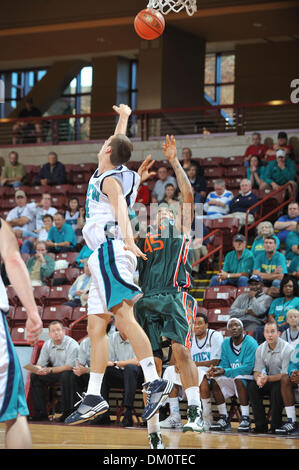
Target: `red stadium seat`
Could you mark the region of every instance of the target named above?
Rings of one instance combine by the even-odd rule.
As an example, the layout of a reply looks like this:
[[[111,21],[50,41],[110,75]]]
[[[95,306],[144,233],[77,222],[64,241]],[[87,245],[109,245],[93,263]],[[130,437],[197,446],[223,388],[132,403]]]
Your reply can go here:
[[[206,307],[198,306],[197,309],[197,313],[199,313],[203,314],[207,316],[208,314],[208,309],[204,308]]]
[[[87,315],[87,307],[75,307],[73,310],[72,318],[72,322],[76,321],[77,320],[85,315]],[[86,320],[87,322],[87,319]]]
[[[47,298],[49,297],[50,289],[48,286],[37,286],[33,288],[34,297],[37,304],[37,305],[42,306],[45,304]]]
[[[223,236],[223,251],[226,252],[232,250],[232,241],[234,234],[238,233],[239,227],[239,219],[235,218],[232,213],[232,217],[223,218],[215,219],[205,219],[204,223],[211,233],[214,229],[221,229]],[[216,234],[209,239],[209,246],[214,247],[219,246],[220,242],[220,235],[216,233]]]
[[[250,289],[249,286],[245,286],[243,287],[239,287],[237,290],[237,297],[242,294],[248,293]]]
[[[67,206],[68,198],[65,196],[61,196],[56,195],[52,196],[52,207],[54,207],[57,209],[62,209],[62,210],[66,208]]]
[[[11,328],[13,325],[13,321],[16,307],[10,305],[9,307],[9,311],[6,315],[6,319],[9,327]]]
[[[77,196],[77,195],[86,196],[87,188],[88,188],[88,184],[87,183],[83,183],[81,184],[75,184],[71,186],[70,197]]]
[[[227,190],[228,189],[232,191],[235,190],[235,189],[239,191],[240,189],[240,185],[242,178],[237,177],[234,177],[230,178],[225,178]]]
[[[82,172],[78,173],[76,172],[72,174],[72,180],[73,184],[81,184],[88,183],[91,176],[92,175],[88,172],[89,173]]]
[[[72,190],[72,185],[68,184],[61,184],[63,185],[59,185],[51,186],[49,192],[52,196],[58,196],[62,195],[66,196],[69,195]]]
[[[208,310],[208,321],[209,327],[213,329],[225,328],[230,317],[229,313],[230,309],[229,307],[217,307]]]
[[[27,197],[30,198],[36,198],[36,197],[40,199],[43,193],[50,193],[51,189],[51,186],[45,186],[37,185],[35,186],[30,186],[26,192]]]
[[[43,311],[42,319],[44,328],[45,327],[49,327],[48,326],[52,321],[57,320],[62,322],[64,326],[68,326],[71,322],[72,315],[73,309],[71,306],[63,305],[57,305],[55,306],[46,306]]]
[[[244,157],[242,156],[231,156],[233,157],[224,158],[223,161],[223,166],[227,167],[228,166],[232,166],[236,167],[240,166],[239,167],[244,165]]]
[[[77,307],[73,309],[72,322],[69,327],[70,333],[69,333],[71,337],[78,341],[80,340],[87,335],[87,307]]]
[[[19,306],[15,308],[15,311],[13,319],[13,327],[22,326],[24,326],[26,322],[27,318],[27,315],[26,310],[23,306]],[[41,306],[37,306],[40,317],[42,317],[43,311],[43,307]]]
[[[0,206],[2,211],[7,210],[9,210],[8,211],[16,207],[16,202],[14,197],[8,197],[10,198],[5,198],[1,200],[1,206]]]
[[[229,166],[225,168],[225,175],[227,178],[242,177],[246,178],[246,168],[243,166],[239,167],[235,166]]]
[[[80,252],[67,252],[63,253],[60,253],[56,254],[55,258],[56,262],[58,260],[66,260],[69,262],[69,266],[70,265],[74,263],[75,263],[77,257],[79,253]]]
[[[78,277],[79,277],[80,273],[80,269],[78,268],[67,268],[65,271],[66,277],[68,281],[69,284],[73,284]]]
[[[209,167],[204,169],[204,174],[205,178],[210,178],[214,179],[217,178],[222,178],[224,174],[224,168],[222,167]]]
[[[237,293],[237,288],[233,286],[225,285],[223,286],[213,287],[209,287],[204,291],[203,306],[208,309],[216,308],[221,307],[230,307],[236,297]]]
[[[26,341],[26,334],[25,325],[21,326],[20,324],[20,326],[16,326],[11,328],[10,333],[13,343],[17,341]]]
[[[69,299],[68,294],[71,286],[69,285],[62,285],[60,286],[56,286],[50,287],[50,290],[48,298],[46,300],[46,305],[48,306],[52,306],[61,304],[68,301]]]
[[[15,291],[14,287],[10,285],[6,288],[9,304],[9,305],[14,306],[18,306],[22,305],[20,300]]]
[[[202,167],[218,167],[223,165],[223,162],[224,158],[222,157],[207,157],[205,158],[197,159]]]

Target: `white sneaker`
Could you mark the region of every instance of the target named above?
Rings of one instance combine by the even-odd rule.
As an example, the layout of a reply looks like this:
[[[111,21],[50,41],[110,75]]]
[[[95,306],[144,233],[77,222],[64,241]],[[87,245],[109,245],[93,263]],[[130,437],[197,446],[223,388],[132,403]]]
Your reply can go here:
[[[152,449],[166,449],[166,448],[163,443],[161,433],[159,432],[155,432],[157,433],[152,433],[148,435],[149,442],[151,450]]]
[[[204,431],[209,431],[213,421],[213,418],[212,413],[208,413],[210,414],[203,415],[204,429]]]
[[[202,413],[199,407],[197,406],[192,405],[188,407],[187,414],[188,421],[183,427],[183,432],[191,431],[192,432],[203,432],[204,430],[204,423],[202,417]]]
[[[160,428],[170,429],[175,428],[182,428],[182,425],[180,415],[176,415],[174,414],[167,417],[167,418],[159,423],[160,424]]]

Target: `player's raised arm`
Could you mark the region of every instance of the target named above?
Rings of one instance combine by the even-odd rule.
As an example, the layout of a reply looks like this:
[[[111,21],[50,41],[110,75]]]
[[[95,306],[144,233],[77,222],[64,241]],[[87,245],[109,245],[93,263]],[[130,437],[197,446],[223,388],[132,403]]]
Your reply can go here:
[[[176,142],[174,136],[169,137],[167,134],[165,141],[163,144],[163,151],[165,156],[171,165],[175,173],[176,178],[178,186],[183,198],[183,219],[182,224],[184,233],[188,233],[191,229],[191,225],[193,220],[194,214],[194,200],[192,187],[188,178],[177,157]]]
[[[42,330],[42,324],[34,298],[33,292],[28,270],[20,254],[15,235],[7,223],[1,219],[0,242],[0,252],[5,265],[6,270],[8,277],[23,305],[26,310],[27,316],[28,318],[26,323],[27,335],[27,339],[30,344],[33,344],[37,341]]]
[[[119,119],[115,129],[114,135],[121,134],[122,134],[126,135],[129,116],[130,116],[132,111],[130,107],[124,104],[120,104],[119,106],[114,105],[113,108],[115,112],[119,115]]]

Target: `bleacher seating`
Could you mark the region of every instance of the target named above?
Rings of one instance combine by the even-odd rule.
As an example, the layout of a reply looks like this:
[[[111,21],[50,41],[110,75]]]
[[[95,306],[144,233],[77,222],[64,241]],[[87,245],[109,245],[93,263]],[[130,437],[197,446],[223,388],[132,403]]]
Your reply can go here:
[[[223,285],[225,286],[211,287],[205,288],[203,302],[203,307],[207,308],[207,309],[223,307],[230,307],[236,297],[237,293],[237,288],[233,286],[227,285]]]
[[[43,326],[46,328],[52,321],[57,320],[61,321],[62,322],[64,326],[69,326],[72,320],[72,317],[73,309],[71,306],[63,305],[52,305],[50,306],[45,306],[43,312],[42,316]]]

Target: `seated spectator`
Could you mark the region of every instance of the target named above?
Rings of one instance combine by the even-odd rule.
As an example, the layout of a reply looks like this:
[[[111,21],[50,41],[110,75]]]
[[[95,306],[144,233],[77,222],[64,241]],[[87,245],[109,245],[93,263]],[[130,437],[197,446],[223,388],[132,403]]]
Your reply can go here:
[[[9,154],[9,163],[2,168],[0,182],[1,180],[1,186],[5,186],[17,188],[22,186],[24,179],[26,175],[26,169],[24,165],[18,162],[18,153],[15,151],[11,151]]]
[[[296,229],[295,231],[291,231],[287,236],[285,244],[286,250],[286,259],[291,261],[295,258],[299,257],[299,220],[296,225]]]
[[[46,242],[48,239],[48,234],[50,229],[53,225],[53,219],[52,215],[48,214],[45,214],[42,218],[42,225],[40,229],[39,230],[35,230],[34,233],[37,237],[38,242],[39,241]],[[34,247],[34,239],[33,241],[31,237],[28,239],[24,240],[22,245],[21,248],[21,253],[27,253],[32,254],[35,252]]]
[[[270,287],[271,285],[274,287],[279,287],[280,283],[287,271],[286,259],[284,255],[276,250],[276,239],[272,236],[266,236],[264,240],[264,251],[263,251],[255,257],[253,269],[253,274],[256,274],[262,278],[264,282],[265,286]]]
[[[79,215],[77,223],[78,227],[76,231],[77,233],[77,235],[82,235],[82,230],[85,224],[85,207],[80,207],[79,210]]]
[[[88,260],[89,256],[91,255],[93,251],[85,244],[84,244],[79,253],[76,259],[74,267],[84,268],[84,262]]]
[[[55,263],[54,259],[47,255],[47,248],[45,242],[40,241],[36,243],[36,251],[35,255],[30,258],[26,261],[26,265],[29,272],[32,286],[38,286],[45,285],[47,280],[51,277],[54,272],[55,267]]]
[[[32,98],[26,98],[25,101],[25,107],[18,113],[18,118],[26,118],[26,120],[27,121],[20,121],[16,122],[13,126],[13,137],[12,141],[13,145],[20,143],[28,142],[28,134],[35,133],[32,139],[30,135],[30,142],[33,143],[35,142],[40,143],[42,142],[41,129],[41,122],[33,121],[35,122],[30,122],[27,118],[33,117],[41,117],[42,115],[41,111],[36,107],[33,106],[33,102]]]
[[[299,344],[299,310],[295,309],[290,309],[287,313],[286,321],[289,326],[289,327],[282,332],[281,338],[288,342],[290,344],[294,347],[298,344]]]
[[[270,395],[271,413],[271,432],[275,433],[276,429],[280,429],[282,424],[282,410],[284,405],[288,416],[294,416],[295,408],[293,403],[283,403],[283,396],[287,396],[286,383],[284,376],[287,376],[288,371],[288,367],[293,350],[292,346],[287,343],[279,337],[277,323],[269,321],[264,325],[264,335],[266,341],[257,347],[255,358],[254,371],[254,380],[249,382],[248,387],[248,393],[254,417],[255,425],[253,432],[258,433],[268,433],[268,424],[263,403],[264,395]]]
[[[109,403],[109,392],[111,387],[124,388],[124,397],[123,401],[125,409],[124,417],[120,424],[125,427],[133,426],[133,406],[136,389],[142,386],[144,378],[142,369],[125,334],[120,331],[118,331],[108,337],[109,353],[109,358],[103,380],[101,390],[101,394],[105,400]],[[109,412],[105,412],[101,417],[96,420],[97,424],[110,424],[110,419]]]
[[[57,213],[57,209],[52,206],[52,197],[50,193],[43,193],[41,199],[39,203],[32,202],[27,205],[27,210],[29,210],[30,219],[35,219],[35,232],[39,232],[43,226],[43,216],[47,214],[53,217]]]
[[[186,147],[185,146],[182,150],[182,160],[180,161],[181,165],[186,172],[191,167],[189,166],[193,165],[197,167],[197,172],[201,177],[203,174],[203,168],[201,167],[199,162],[193,159],[192,158],[192,151],[190,148]]]
[[[66,223],[73,227],[73,231],[74,229],[75,233],[78,227],[78,219],[80,216],[80,208],[79,201],[77,197],[71,197],[68,202],[67,208],[65,214],[65,219]]]
[[[258,157],[259,161],[262,161],[268,148],[267,145],[261,143],[261,137],[260,133],[256,132],[255,131],[252,135],[252,144],[248,146],[245,152],[244,157],[244,166],[249,166],[249,161],[252,156],[255,155]]]
[[[61,212],[57,212],[54,216],[54,226],[51,227],[48,233],[48,240],[46,241],[47,247],[49,252],[57,253],[75,251],[77,244],[77,239],[74,231],[70,225],[65,222],[64,214]]]
[[[290,378],[295,396],[295,399],[296,403],[299,403],[299,344],[297,344],[292,354],[289,365],[288,370],[288,374]]]
[[[162,203],[166,203],[169,205],[174,204],[176,206],[179,200],[178,196],[178,192],[177,187],[170,183],[165,186],[165,191],[164,196],[161,202]]]
[[[77,398],[75,389],[70,389],[70,383],[72,383],[70,377],[73,373],[72,369],[76,364],[76,360],[78,356],[79,346],[77,342],[71,337],[66,335],[63,325],[60,321],[55,320],[49,324],[49,339],[43,344],[37,364],[40,370],[36,373],[31,373],[31,390],[35,415],[31,417],[31,421],[47,421],[48,417],[45,396],[45,387],[61,382],[61,406],[62,416],[57,420],[62,423],[72,411]]]
[[[244,236],[240,234],[236,234],[233,239],[233,250],[226,254],[222,271],[217,275],[212,276],[209,287],[212,287],[222,285],[233,285],[239,287],[247,286],[249,276],[251,276],[254,262],[253,256],[249,249],[246,248],[246,240]]]
[[[244,226],[246,221],[246,213],[248,209],[258,202],[258,198],[252,191],[251,182],[247,179],[243,179],[240,184],[240,193],[233,198],[230,202],[230,213],[223,217],[235,217],[239,219],[241,229]],[[254,215],[258,208],[254,208],[249,212],[248,217],[248,223],[250,224],[254,222]]]
[[[6,220],[11,227],[15,233],[17,238],[23,238],[21,237],[31,236],[36,237],[35,233],[34,235],[35,223],[34,218],[31,218],[30,212],[27,207],[27,198],[25,192],[22,190],[16,190],[15,195],[16,207],[10,210],[6,218]]]
[[[282,244],[285,242],[288,235],[291,231],[297,231],[297,223],[299,220],[299,202],[290,202],[288,205],[288,213],[278,218],[278,219],[274,224],[274,230],[278,231],[277,236]]]
[[[230,317],[237,318],[241,320],[246,331],[255,331],[257,327],[263,325],[273,298],[265,294],[263,290],[264,284],[262,278],[256,275],[252,275],[249,279],[248,284],[250,289],[248,293],[240,294],[233,303],[230,309]]]
[[[225,431],[231,428],[228,416],[226,404],[226,399],[235,395],[238,397],[240,404],[242,419],[238,429],[239,432],[248,432],[251,428],[247,388],[247,384],[253,379],[253,371],[255,359],[255,355],[258,345],[254,338],[245,334],[242,321],[236,318],[229,318],[227,325],[231,338],[225,338],[222,344],[221,357],[219,367],[211,366],[207,373],[208,378],[212,379],[212,391],[215,399],[219,414],[219,419],[215,424],[211,426],[210,430],[215,431]]]
[[[264,221],[257,225],[257,234],[256,238],[255,238],[251,248],[251,251],[254,256],[254,257],[264,251],[264,241],[267,236],[271,236],[275,239],[276,243],[276,250],[278,251],[280,245],[280,241],[278,237],[274,234],[274,228],[271,222],[267,221]]]
[[[279,328],[287,324],[287,314],[289,310],[294,309],[299,309],[299,289],[298,284],[295,278],[289,275],[286,275],[281,282],[280,290],[280,294],[278,298],[273,300],[270,307],[268,314],[269,321],[275,321]]]
[[[150,203],[150,192],[148,188],[147,183],[141,183],[139,187],[136,199],[136,203],[147,205]]]
[[[214,191],[209,193],[204,204],[203,208],[205,213],[204,218],[208,218],[213,219],[220,218],[229,213],[229,205],[233,197],[233,193],[226,189],[225,180],[216,180],[214,184]]]
[[[33,184],[46,186],[47,185],[57,185],[66,184],[67,180],[65,167],[62,163],[58,161],[58,155],[54,152],[50,152],[48,155],[48,163],[44,164],[41,168],[39,173]]]
[[[277,140],[277,144],[275,144],[271,147],[267,149],[265,156],[265,158],[268,162],[272,161],[276,159],[276,154],[278,150],[284,150],[287,156],[292,157],[294,153],[294,149],[293,149],[292,145],[288,144],[288,137],[286,132],[282,131],[278,133]]]
[[[276,153],[276,159],[268,163],[265,168],[264,173],[264,182],[261,184],[260,189],[268,189],[277,190],[285,184],[291,181],[295,194],[297,189],[296,178],[296,164],[291,158],[287,157],[284,150],[278,150]]]
[[[248,161],[248,165],[246,171],[246,175],[248,180],[250,180],[252,187],[252,189],[262,189],[262,184],[265,182],[263,181],[265,170],[265,166],[263,166],[257,155],[252,155]]]
[[[296,257],[292,260],[290,265],[288,269],[288,273],[293,276],[297,277],[299,280],[299,256],[297,257]],[[299,284],[299,281],[298,282]]]
[[[210,392],[209,384],[205,374],[212,365],[217,366],[220,361],[223,338],[222,334],[212,329],[208,329],[208,318],[203,314],[197,313],[194,326],[194,335],[192,340],[191,353],[192,358],[198,369],[200,395],[203,409],[204,430],[208,431],[212,423],[212,414]],[[163,376],[164,380],[169,380],[176,385],[169,396],[170,415],[164,420],[160,422],[160,427],[165,429],[170,428],[181,428],[182,426],[179,405],[179,395],[182,395],[182,387],[179,369],[174,364],[165,369]]]
[[[88,296],[91,283],[91,273],[87,261],[85,261],[84,266],[84,273],[79,276],[72,285],[69,291],[69,301],[64,304],[68,305],[74,308],[77,307],[85,307],[87,304]]]
[[[192,187],[194,191],[194,202],[196,203],[200,203],[204,201],[205,199],[207,190],[205,177],[204,176],[199,174],[198,171],[198,166],[191,164],[187,171],[187,175]]]
[[[152,202],[156,203],[162,201],[164,197],[166,185],[170,183],[171,184],[175,187],[177,187],[177,185],[175,177],[169,175],[168,168],[163,166],[158,169],[157,174],[158,179],[156,182],[152,192]]]

